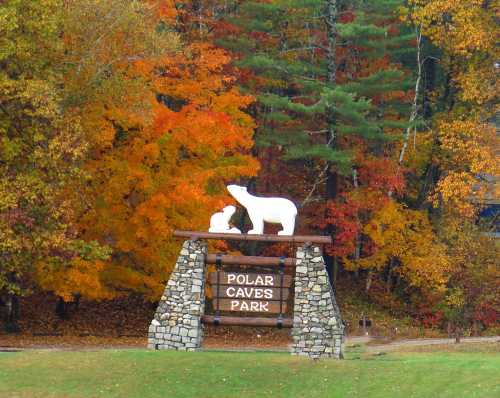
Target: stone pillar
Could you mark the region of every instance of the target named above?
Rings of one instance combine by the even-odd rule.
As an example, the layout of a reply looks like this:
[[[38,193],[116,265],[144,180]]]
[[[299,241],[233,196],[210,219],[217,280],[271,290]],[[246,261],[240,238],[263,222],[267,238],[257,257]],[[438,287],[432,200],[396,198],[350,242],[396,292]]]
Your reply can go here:
[[[167,284],[149,328],[148,341],[148,348],[155,349],[171,349],[189,351],[193,351],[201,347],[202,339],[202,332],[201,317],[204,313],[205,303],[205,294],[204,290],[205,278],[205,257],[207,253],[207,246],[204,241],[196,240],[185,240],[174,269]]]
[[[292,334],[293,340],[292,355],[301,355],[316,359],[323,358],[334,358],[341,359],[343,355],[344,327],[334,294],[329,282],[325,265],[320,248],[308,245],[297,248],[297,263],[295,281],[295,292],[294,313]]]

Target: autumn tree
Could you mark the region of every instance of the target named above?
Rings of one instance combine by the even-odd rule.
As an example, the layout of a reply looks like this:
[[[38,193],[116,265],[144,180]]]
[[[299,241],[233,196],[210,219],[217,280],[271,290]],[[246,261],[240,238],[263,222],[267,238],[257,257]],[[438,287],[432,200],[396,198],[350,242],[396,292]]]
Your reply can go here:
[[[340,173],[351,175],[351,166],[356,162],[351,146],[360,140],[374,143],[388,138],[389,132],[386,127],[400,127],[404,125],[397,120],[398,110],[393,106],[403,93],[395,93],[405,87],[403,73],[391,62],[389,54],[383,50],[403,41],[400,37],[388,38],[387,27],[376,26],[376,18],[367,21],[367,16],[374,11],[371,4],[359,9],[335,1],[329,2],[318,1],[305,4],[285,2],[248,2],[243,5],[237,16],[230,20],[236,25],[231,39],[225,38],[220,40],[240,56],[239,66],[248,70],[251,75],[242,79],[248,90],[258,93],[259,107],[258,111],[259,125],[256,141],[263,147],[273,146],[282,148],[282,156],[286,159],[313,159],[319,161],[322,176]],[[384,100],[384,112],[382,117],[369,101],[377,96]],[[333,175],[327,178],[330,197],[335,197],[337,190]]]
[[[324,249],[333,280],[339,270],[350,274],[371,297],[390,307],[395,303],[423,318],[425,310],[440,314],[459,331],[471,325],[485,328],[498,320],[496,245],[488,237],[480,212],[499,195],[494,183],[498,175],[497,146],[498,89],[497,2],[473,0],[286,1],[152,0],[40,0],[6,0],[0,11],[0,295],[15,308],[16,297],[36,287],[56,294],[63,303],[78,297],[100,300],[136,292],[153,301],[160,295],[177,253],[179,244],[172,237],[173,229],[207,229],[211,213],[231,202],[224,184],[240,180],[263,194],[280,194],[301,200],[297,231],[329,233],[335,243]]]
[[[58,74],[56,82],[60,88],[60,103],[61,111],[66,119],[78,120],[80,137],[86,146],[85,157],[80,160],[80,165],[85,174],[85,180],[71,180],[63,194],[68,198],[72,198],[73,219],[80,219],[93,205],[94,195],[89,188],[94,178],[88,163],[112,144],[118,124],[128,125],[151,118],[150,105],[143,102],[151,93],[150,78],[134,67],[134,63],[146,58],[153,59],[168,49],[177,47],[177,36],[168,32],[159,32],[155,29],[158,22],[153,11],[144,3],[133,1],[123,1],[109,2],[96,0],[87,2],[69,1],[58,3],[56,41],[59,51],[49,51],[48,56],[54,58]],[[106,261],[111,247],[104,244],[106,255],[95,256],[92,250],[84,250],[82,256],[71,261],[56,262],[43,260],[37,263],[36,280],[42,288],[53,292],[65,302],[81,296],[92,299],[111,298],[116,293],[104,283],[102,276],[110,264]],[[74,233],[80,237],[86,235],[75,227]],[[99,248],[97,242],[86,249]]]
[[[160,53],[126,59],[121,67],[119,62],[112,67],[127,69],[116,72],[125,74],[125,84],[132,76],[147,84],[147,91],[130,92],[130,103],[116,103],[110,106],[97,102],[95,107],[107,110],[94,120],[103,126],[93,142],[95,149],[86,165],[92,177],[85,196],[93,199],[82,215],[80,226],[83,236],[110,245],[113,249],[112,260],[103,268],[102,281],[115,293],[135,291],[155,300],[162,290],[178,251],[178,245],[171,235],[174,228],[195,229],[206,229],[211,214],[229,200],[224,184],[243,175],[254,175],[259,165],[249,154],[252,146],[253,120],[242,111],[251,103],[252,98],[241,94],[234,86],[234,79],[224,72],[231,59],[226,52],[200,40],[181,44],[176,49],[166,45]],[[150,2],[153,12],[151,26],[160,33],[183,37],[183,30],[172,4],[162,1]],[[109,37],[117,47],[121,41],[121,35]],[[137,104],[141,112],[135,112]],[[145,117],[144,108],[149,110]]]
[[[439,115],[433,129],[434,134],[431,138],[436,146],[434,162],[441,170],[436,186],[434,200],[447,209],[467,217],[472,217],[477,209],[474,203],[480,203],[488,189],[478,181],[482,176],[499,174],[494,148],[498,143],[494,126],[489,123],[491,116],[498,112],[498,68],[495,66],[499,56],[494,33],[499,31],[495,20],[499,7],[493,2],[472,1],[424,1],[410,2],[409,19],[419,26],[431,42],[442,50],[441,66],[446,70],[447,79],[440,95],[445,108]]]
[[[398,18],[397,9],[403,3],[394,1],[368,2],[317,1],[313,2],[246,2],[227,20],[233,24],[229,35],[221,36],[220,41],[239,57],[237,64],[242,68],[240,83],[259,100],[253,110],[258,123],[256,142],[264,166],[259,179],[266,180],[259,185],[267,190],[282,190],[302,199],[301,228],[320,228],[334,236],[334,245],[327,249],[329,264],[337,268],[337,259],[352,255],[361,256],[363,227],[390,198],[394,200],[403,194],[405,186],[404,170],[400,167],[396,156],[403,131],[417,123],[416,117],[409,121],[408,115],[412,83],[411,74],[404,68],[412,65],[411,31],[403,26]],[[282,178],[284,170],[290,173],[290,178]]]
[[[357,267],[370,270],[368,283],[371,283],[372,272],[383,271],[385,276],[386,287],[389,292],[395,280],[403,279],[410,288],[416,288],[428,292],[443,291],[448,280],[448,274],[451,269],[450,259],[446,255],[446,249],[443,243],[436,241],[433,227],[425,211],[421,211],[406,209],[402,206],[389,201],[376,213],[362,231],[373,244],[369,254],[353,262],[346,260],[348,268]]]
[[[482,283],[487,287],[491,282],[491,268],[488,264],[497,256],[498,248],[493,240],[488,240],[478,215],[485,202],[494,200],[500,196],[494,182],[499,174],[499,165],[496,154],[498,139],[493,117],[498,113],[498,47],[495,42],[498,32],[496,17],[499,11],[497,2],[467,1],[409,1],[408,17],[440,52],[438,65],[444,70],[445,78],[443,84],[435,89],[432,95],[436,104],[435,108],[440,110],[429,123],[429,129],[419,150],[426,148],[428,166],[422,180],[423,191],[430,194],[421,196],[433,204],[433,221],[439,233],[440,240],[446,243],[448,255],[455,266],[448,284],[448,290],[442,302],[449,319],[460,330],[470,325],[481,308],[491,308],[492,302],[488,294],[489,288],[485,288],[485,295],[478,294],[477,286]]]
[[[90,257],[97,259],[106,258],[107,251],[95,243],[80,241],[75,228],[75,203],[72,196],[67,194],[68,185],[81,183],[85,176],[81,168],[87,149],[79,116],[66,114],[63,109],[63,94],[60,83],[62,78],[57,61],[63,50],[59,39],[60,27],[60,2],[55,0],[45,0],[40,2],[22,1],[6,1],[0,9],[0,166],[0,294],[6,295],[11,311],[16,307],[17,296],[27,293],[37,280],[37,266],[41,264],[51,264],[56,267],[79,260],[84,252]],[[9,321],[14,321],[12,312]]]
[[[484,233],[484,226],[448,217],[446,224],[441,224],[440,236],[444,238],[444,242],[449,248],[450,258],[454,265],[445,294],[435,307],[443,312],[446,323],[446,328],[450,334],[454,334],[458,341],[466,329],[471,329],[472,333],[476,334],[489,327],[496,325],[500,317],[499,309],[500,301],[498,294],[500,272],[497,262],[499,250],[499,243],[497,239]]]

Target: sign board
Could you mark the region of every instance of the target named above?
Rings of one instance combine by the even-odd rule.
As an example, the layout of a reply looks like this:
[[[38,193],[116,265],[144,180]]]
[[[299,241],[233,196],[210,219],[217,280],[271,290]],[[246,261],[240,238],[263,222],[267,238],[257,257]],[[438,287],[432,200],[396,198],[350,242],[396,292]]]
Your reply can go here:
[[[280,300],[280,288],[262,287],[243,287],[239,286],[227,285],[219,285],[219,292],[217,292],[217,288],[215,284],[214,290],[214,294],[221,298],[247,299],[268,300]],[[289,295],[289,289],[285,287],[282,292],[282,296],[283,300],[287,299]]]
[[[210,274],[209,278],[214,296],[213,304],[214,308],[225,311],[259,312],[270,313],[282,313],[286,312],[287,308],[286,300],[289,296],[290,292],[289,288],[292,282],[292,277],[288,275],[272,274],[263,274],[232,272],[216,272]]]
[[[219,283],[225,285],[253,286],[258,287],[280,287],[281,275],[277,274],[258,274],[250,273],[228,272],[219,272]],[[290,287],[292,279],[291,275],[283,275],[283,287]],[[217,284],[217,271],[209,274],[210,284]]]
[[[280,313],[280,301],[265,301],[253,300],[231,299],[224,299],[214,298],[213,303],[214,307],[217,308],[217,304],[219,305],[219,309],[223,311],[231,311],[254,312]],[[287,308],[286,302],[283,302],[282,307],[282,313],[286,312]]]

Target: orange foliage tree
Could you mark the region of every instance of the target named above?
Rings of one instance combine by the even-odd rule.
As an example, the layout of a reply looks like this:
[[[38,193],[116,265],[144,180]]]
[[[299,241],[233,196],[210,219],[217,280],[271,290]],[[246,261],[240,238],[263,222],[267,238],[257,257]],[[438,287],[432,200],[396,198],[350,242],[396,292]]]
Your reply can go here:
[[[255,175],[260,165],[250,154],[254,125],[252,119],[242,111],[252,102],[252,98],[241,94],[234,86],[234,80],[226,70],[231,59],[226,52],[198,39],[182,43],[187,34],[173,2],[164,0],[152,0],[148,2],[93,0],[88,2],[68,1],[62,11],[62,53],[60,63],[64,73],[64,112],[79,119],[89,150],[83,167],[88,176],[84,184],[75,183],[66,188],[66,195],[75,198],[80,207],[73,209],[78,216],[78,234],[83,240],[101,243],[103,255],[97,256],[92,253],[77,260],[55,265],[40,261],[37,277],[41,286],[68,301],[77,295],[93,299],[104,299],[132,291],[140,293],[152,300],[158,297],[173,266],[179,245],[170,235],[175,228],[204,229],[208,227],[210,215],[231,200],[225,190],[225,183],[241,177]]]
[[[57,2],[57,39],[54,44],[58,51],[51,51],[50,56],[55,58],[58,72],[61,78],[57,83],[60,90],[61,112],[70,124],[76,124],[81,132],[81,139],[87,150],[78,165],[85,176],[84,180],[74,179],[64,186],[63,196],[70,202],[74,221],[78,224],[81,218],[94,204],[95,195],[92,191],[92,182],[94,177],[86,163],[97,158],[109,148],[113,146],[116,130],[120,126],[129,126],[149,120],[151,113],[147,98],[153,96],[148,77],[134,64],[142,59],[156,59],[161,54],[178,48],[178,38],[173,32],[155,30],[157,22],[156,12],[144,3],[127,0],[108,1],[102,0],[92,0],[84,2],[70,0]],[[48,261],[47,257],[36,263],[36,281],[43,289],[51,291],[68,301],[78,294],[93,299],[110,298],[115,294],[103,283],[102,275],[108,264],[105,260],[111,249],[91,241],[78,249],[83,254],[77,258],[66,257],[64,261]],[[78,227],[72,231],[76,236],[85,237]]]
[[[86,197],[92,197],[92,204],[82,215],[80,227],[84,237],[106,243],[113,248],[112,261],[102,270],[101,279],[115,294],[123,290],[140,292],[152,300],[158,297],[173,266],[179,244],[170,235],[175,228],[194,229],[207,229],[211,213],[222,207],[229,200],[224,184],[241,176],[253,176],[258,169],[258,163],[249,153],[252,146],[253,120],[242,110],[252,102],[252,98],[241,94],[234,86],[233,79],[223,71],[231,59],[224,51],[202,42],[196,42],[156,57],[139,59],[133,64],[138,73],[149,78],[150,91],[143,100],[151,111],[150,118],[131,116],[132,109],[117,107],[111,115],[102,117],[102,123],[111,123],[112,128],[107,130],[112,138],[105,146],[101,145],[87,165],[92,177]],[[167,7],[168,3],[160,2],[160,19],[161,27],[171,23],[172,9]]]

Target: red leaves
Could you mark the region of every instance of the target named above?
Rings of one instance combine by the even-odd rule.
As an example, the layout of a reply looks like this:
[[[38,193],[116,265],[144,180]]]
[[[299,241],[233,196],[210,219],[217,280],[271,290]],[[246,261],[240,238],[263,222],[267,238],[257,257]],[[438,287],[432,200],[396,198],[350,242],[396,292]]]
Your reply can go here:
[[[499,313],[493,304],[487,303],[486,302],[478,305],[474,312],[474,319],[480,321],[487,327],[495,325],[499,319]]]
[[[359,221],[359,212],[361,208],[360,204],[348,198],[344,198],[345,202],[341,203],[332,201],[327,202],[326,212],[326,216],[321,227],[325,228],[329,225],[333,227],[334,233],[334,244],[327,250],[330,255],[341,256],[345,256],[353,253],[355,249],[355,240],[361,230],[361,225]]]
[[[386,194],[390,192],[399,195],[403,193],[405,186],[404,176],[400,166],[393,160],[389,158],[371,158],[364,161],[358,171],[359,180],[360,184],[367,186],[371,189],[380,191],[381,193]]]
[[[326,216],[320,226],[324,228],[330,225],[334,233],[334,246],[327,251],[332,255],[343,256],[351,255],[355,251],[357,242],[361,237],[363,226],[371,217],[372,213],[378,211],[390,200],[389,193],[399,195],[403,193],[405,185],[403,172],[394,160],[387,158],[371,158],[360,160],[357,175],[359,187],[343,194],[335,201],[329,201],[326,206]]]

